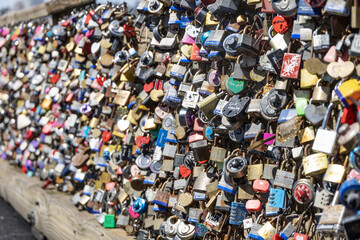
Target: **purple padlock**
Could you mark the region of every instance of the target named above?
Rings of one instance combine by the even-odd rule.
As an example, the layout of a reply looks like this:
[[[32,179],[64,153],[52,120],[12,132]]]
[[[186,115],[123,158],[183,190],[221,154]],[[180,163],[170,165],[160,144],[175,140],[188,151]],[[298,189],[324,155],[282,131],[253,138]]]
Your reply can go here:
[[[219,87],[221,84],[221,77],[220,73],[216,70],[214,70],[210,72],[208,76],[208,81],[211,86],[215,87]]]

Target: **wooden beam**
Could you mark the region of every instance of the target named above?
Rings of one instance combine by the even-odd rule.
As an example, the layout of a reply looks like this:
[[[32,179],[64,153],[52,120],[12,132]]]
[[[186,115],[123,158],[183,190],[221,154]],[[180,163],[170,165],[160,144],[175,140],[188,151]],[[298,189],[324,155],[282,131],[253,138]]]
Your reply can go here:
[[[135,237],[127,236],[125,230],[117,228],[115,229],[105,229],[96,221],[96,215],[83,211],[78,211],[76,207],[72,205],[70,201],[71,195],[57,191],[54,187],[45,190],[40,187],[45,184],[36,177],[31,178],[21,172],[19,167],[12,166],[6,161],[0,160],[0,195],[13,206],[16,211],[19,212],[22,217],[28,221],[28,214],[33,211],[35,218],[35,222],[34,227],[49,239],[99,239],[103,240],[108,239],[133,239]]]

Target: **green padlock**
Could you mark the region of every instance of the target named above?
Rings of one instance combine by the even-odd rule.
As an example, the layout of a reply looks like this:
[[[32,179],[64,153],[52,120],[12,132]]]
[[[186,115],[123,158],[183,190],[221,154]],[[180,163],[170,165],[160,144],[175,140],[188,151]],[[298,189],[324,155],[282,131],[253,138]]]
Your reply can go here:
[[[111,214],[107,214],[106,216],[105,214],[105,217],[103,225],[104,228],[115,228],[115,215]]]
[[[308,99],[304,98],[301,98],[297,99],[297,100],[295,104],[296,106],[296,112],[298,116],[305,116],[305,109],[308,104]]]
[[[232,75],[227,81],[226,83],[226,87],[227,91],[230,95],[234,95],[238,94],[243,91],[246,87],[247,86],[247,82],[240,80],[235,80]]]

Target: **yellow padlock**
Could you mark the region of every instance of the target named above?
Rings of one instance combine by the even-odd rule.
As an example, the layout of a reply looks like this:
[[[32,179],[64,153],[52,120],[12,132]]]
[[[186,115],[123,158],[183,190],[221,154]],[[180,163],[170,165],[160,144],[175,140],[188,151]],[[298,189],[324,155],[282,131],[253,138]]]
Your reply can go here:
[[[218,25],[219,22],[217,20],[210,12],[207,12],[205,21],[205,25],[208,26],[214,26]]]
[[[340,92],[343,97],[346,98],[347,103],[350,105],[353,103],[351,99],[351,98],[357,101],[358,100],[360,99],[360,89],[359,82],[355,79],[351,79],[349,80],[344,82],[338,87],[337,91]]]

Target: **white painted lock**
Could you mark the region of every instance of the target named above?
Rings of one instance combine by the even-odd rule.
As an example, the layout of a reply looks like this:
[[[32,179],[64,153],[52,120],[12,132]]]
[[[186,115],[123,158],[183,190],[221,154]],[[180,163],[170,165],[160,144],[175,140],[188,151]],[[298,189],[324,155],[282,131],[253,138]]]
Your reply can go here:
[[[127,115],[123,116],[117,123],[117,125],[119,129],[122,132],[124,132],[129,128],[130,124],[130,123],[127,119],[126,121]]]

